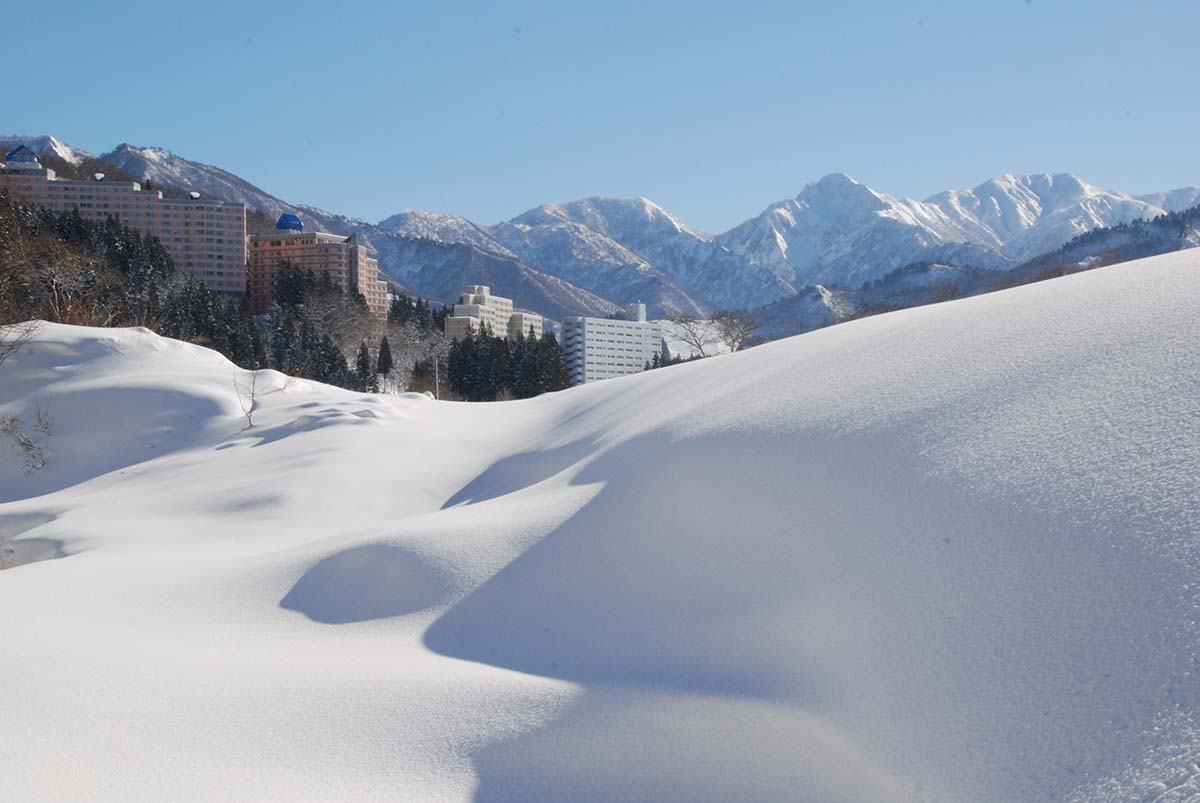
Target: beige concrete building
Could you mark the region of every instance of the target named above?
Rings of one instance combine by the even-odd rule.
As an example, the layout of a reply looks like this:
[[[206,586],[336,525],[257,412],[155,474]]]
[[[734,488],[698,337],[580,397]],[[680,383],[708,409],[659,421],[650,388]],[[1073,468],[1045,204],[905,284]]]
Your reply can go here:
[[[110,216],[138,231],[157,237],[178,267],[189,271],[208,288],[215,291],[241,293],[246,291],[246,210],[244,204],[202,199],[197,194],[181,199],[165,199],[160,191],[143,190],[138,182],[108,181],[99,173],[90,181],[58,179],[53,170],[43,167],[39,157],[27,147],[19,146],[7,154],[0,168],[0,183],[14,199],[42,206],[57,212],[77,209],[83,218],[101,222]]]
[[[532,312],[514,312],[509,319],[507,327],[507,335],[509,339],[516,339],[519,334],[529,338],[531,328],[534,336],[540,338],[543,332],[543,317]]]
[[[285,263],[303,270],[310,270],[317,276],[328,275],[332,282],[344,290],[353,289],[363,295],[373,316],[383,321],[387,315],[387,283],[379,279],[378,264],[358,242],[356,235],[348,237],[318,232],[304,232],[302,223],[295,215],[285,214],[280,217],[273,234],[250,236],[248,289],[255,314],[265,314],[272,304],[272,286],[275,275]]]
[[[495,335],[503,335],[513,340],[519,331],[527,335],[531,325],[539,338],[544,327],[542,316],[528,312],[514,312],[512,299],[491,295],[489,286],[473,285],[467,287],[465,293],[461,294],[450,315],[445,319],[445,334],[451,340],[464,338],[469,331],[477,335],[485,326]]]

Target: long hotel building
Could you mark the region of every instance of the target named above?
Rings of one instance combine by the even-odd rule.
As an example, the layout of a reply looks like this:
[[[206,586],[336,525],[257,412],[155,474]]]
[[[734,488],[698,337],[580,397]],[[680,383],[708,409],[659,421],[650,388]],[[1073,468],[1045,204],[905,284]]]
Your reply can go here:
[[[349,237],[317,232],[305,232],[302,221],[293,214],[285,213],[278,220],[275,231],[270,234],[250,236],[248,289],[255,314],[267,314],[272,302],[272,288],[275,275],[284,264],[311,271],[317,276],[328,275],[332,282],[343,290],[354,289],[364,297],[373,316],[382,320],[387,318],[388,284],[379,279],[378,264],[359,243],[356,234]]]
[[[663,339],[660,325],[646,320],[646,306],[638,303],[628,305],[626,312],[628,320],[617,320],[587,317],[567,317],[563,319],[563,345],[570,384],[575,385],[641,372],[661,349]]]
[[[237,293],[246,291],[246,211],[245,204],[203,199],[196,194],[180,199],[164,198],[161,192],[145,190],[136,182],[106,180],[98,173],[93,181],[58,179],[53,170],[43,167],[37,154],[23,145],[9,151],[0,167],[0,184],[10,192],[13,198],[60,212],[77,209],[84,219],[103,222],[109,215],[137,231],[158,237],[177,267],[188,270],[210,290]]]

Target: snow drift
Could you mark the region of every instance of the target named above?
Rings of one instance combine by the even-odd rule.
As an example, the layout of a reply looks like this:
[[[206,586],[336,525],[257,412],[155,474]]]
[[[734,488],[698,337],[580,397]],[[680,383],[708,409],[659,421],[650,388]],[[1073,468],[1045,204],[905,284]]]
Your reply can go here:
[[[1200,792],[1196,621],[1200,583],[1200,331],[1200,254],[1182,252],[971,299],[869,318],[742,352],[520,402],[470,405],[355,394],[263,372],[252,427],[246,430],[229,364],[212,352],[136,331],[43,326],[36,341],[0,368],[0,412],[30,420],[38,403],[54,411],[45,469],[26,477],[16,459],[0,463],[0,536],[15,546],[38,538],[41,557],[0,573],[0,676],[6,678],[4,799],[953,800],[1180,800]]]

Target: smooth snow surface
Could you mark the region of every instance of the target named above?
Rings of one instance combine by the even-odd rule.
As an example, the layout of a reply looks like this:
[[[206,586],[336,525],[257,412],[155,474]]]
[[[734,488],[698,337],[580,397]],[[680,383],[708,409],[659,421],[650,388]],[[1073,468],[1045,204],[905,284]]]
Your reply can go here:
[[[44,326],[35,342],[0,368],[0,410],[31,422],[36,399],[53,411],[47,468],[26,478],[13,452],[0,461],[0,529],[18,566],[0,572],[3,800],[379,800],[1182,801],[1200,793],[1199,585],[1200,581],[1200,255],[1192,250],[989,295],[869,318],[741,352],[520,402],[470,405],[354,394],[263,372],[253,428],[244,431],[230,364],[212,352],[138,331]]]

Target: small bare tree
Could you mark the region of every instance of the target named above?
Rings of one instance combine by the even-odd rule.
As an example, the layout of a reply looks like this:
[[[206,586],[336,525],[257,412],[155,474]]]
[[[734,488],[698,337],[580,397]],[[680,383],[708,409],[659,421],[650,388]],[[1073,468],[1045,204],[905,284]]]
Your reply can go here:
[[[672,312],[667,314],[666,319],[676,327],[676,333],[679,337],[694,353],[698,353],[701,358],[709,356],[706,350],[710,336],[710,322],[705,319],[701,319],[685,312]]]
[[[733,352],[740,350],[758,327],[760,322],[749,313],[742,311],[722,311],[715,314],[713,318],[717,333],[724,344]]]
[[[7,436],[11,445],[23,457],[25,473],[29,474],[34,471],[43,469],[46,464],[43,448],[24,432],[21,420],[17,416],[10,414],[0,415],[0,432]]]
[[[35,399],[35,423],[34,427],[37,432],[47,437],[51,436],[54,423],[50,410],[50,402],[42,399]]]
[[[250,371],[250,380],[246,382],[240,382],[236,370],[233,377],[233,383],[240,407],[246,419],[246,429],[253,428],[253,414],[256,402],[258,370]]]
[[[39,321],[28,321],[0,327],[0,366],[4,363],[6,359],[12,356],[32,338],[36,332],[39,325]]]

